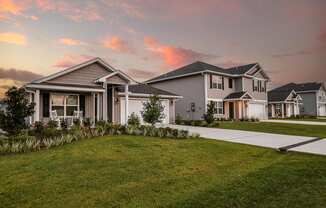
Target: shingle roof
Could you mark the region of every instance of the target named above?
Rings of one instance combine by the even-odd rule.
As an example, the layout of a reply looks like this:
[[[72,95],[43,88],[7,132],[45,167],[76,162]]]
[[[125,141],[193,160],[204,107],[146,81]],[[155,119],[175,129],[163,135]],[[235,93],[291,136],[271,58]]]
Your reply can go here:
[[[136,84],[134,85],[129,85],[129,92],[133,93],[148,94],[164,95],[171,96],[179,96],[175,94],[170,92],[166,91],[150,86],[146,84]],[[121,86],[117,88],[118,92],[124,92],[124,86]]]
[[[300,83],[298,84],[294,83],[290,83],[283,86],[277,88],[272,91],[290,91],[295,90],[296,92],[309,91],[317,91],[321,88],[323,84],[321,83],[313,82],[309,82],[311,83]]]
[[[249,97],[250,97],[249,94],[248,95],[247,92],[243,91],[240,92],[235,92],[230,94],[224,98],[225,100],[234,99],[238,99],[242,98],[246,93],[247,95]]]
[[[203,62],[198,61],[191,64],[182,67],[164,74],[151,79],[146,81],[147,83],[152,82],[163,79],[169,79],[175,77],[189,74],[198,73],[205,71],[210,71],[232,75],[242,75],[249,71],[253,66],[257,65],[257,63],[250,64],[236,67],[231,67],[233,68],[226,69],[216,66]]]
[[[268,102],[272,102],[285,101],[288,97],[291,94],[292,90],[284,91],[286,90],[282,91],[277,90],[273,90],[268,92]]]

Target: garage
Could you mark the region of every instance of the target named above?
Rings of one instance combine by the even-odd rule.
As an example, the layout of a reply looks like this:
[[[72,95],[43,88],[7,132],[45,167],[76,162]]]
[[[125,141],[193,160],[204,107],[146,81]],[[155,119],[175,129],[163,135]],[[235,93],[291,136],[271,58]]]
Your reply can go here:
[[[326,116],[326,104],[320,104],[319,109],[319,115],[317,116]]]
[[[265,103],[249,103],[248,108],[249,113],[248,111],[249,118],[254,118],[265,119],[267,117],[266,112],[266,107]]]
[[[133,113],[135,113],[140,119],[141,123],[143,123],[142,117],[141,115],[141,111],[143,111],[143,103],[147,102],[148,100],[148,98],[129,98],[129,110],[128,117]],[[162,122],[162,123],[167,124],[169,123],[169,100],[167,99],[163,99],[161,100],[163,107],[164,105],[164,109],[163,113],[165,116]],[[121,98],[120,106],[121,112],[120,117],[121,115],[121,123],[124,124],[125,112],[125,98]]]

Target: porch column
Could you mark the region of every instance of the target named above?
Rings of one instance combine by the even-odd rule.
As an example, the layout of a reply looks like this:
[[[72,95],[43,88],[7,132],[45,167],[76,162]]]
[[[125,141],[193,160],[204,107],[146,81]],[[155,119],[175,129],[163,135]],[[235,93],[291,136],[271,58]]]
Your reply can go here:
[[[128,118],[129,110],[128,106],[129,108],[129,87],[127,83],[125,86],[125,124],[129,123],[128,122]]]
[[[34,121],[40,121],[40,90],[36,90],[34,100],[35,98],[35,117]]]
[[[96,93],[92,93],[93,95],[93,113],[91,114],[93,114],[92,118],[95,123],[96,118],[95,120],[96,116],[96,103],[95,98],[96,100]]]
[[[281,106],[282,113],[282,117],[283,119],[285,114],[284,113],[284,105],[286,104],[282,103]]]
[[[271,115],[273,119],[275,116],[275,104],[271,104]]]
[[[96,112],[97,121],[101,120],[100,119],[100,93],[97,93],[97,99],[96,97],[97,101],[97,114]]]
[[[115,103],[114,98],[115,100],[114,94],[114,90],[115,92],[114,87],[112,87],[112,123],[114,123],[115,114],[114,109],[115,111]]]
[[[103,103],[102,101],[103,107],[102,105],[103,109],[103,120],[106,121],[107,121],[108,117],[107,119],[107,105],[108,107],[107,98],[107,84],[105,81],[104,85],[105,91],[103,93]]]

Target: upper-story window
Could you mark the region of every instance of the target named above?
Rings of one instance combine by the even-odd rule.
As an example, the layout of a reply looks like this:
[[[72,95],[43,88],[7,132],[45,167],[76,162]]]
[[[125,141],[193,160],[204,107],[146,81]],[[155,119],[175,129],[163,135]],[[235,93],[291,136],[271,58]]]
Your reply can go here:
[[[253,91],[262,92],[266,92],[266,81],[253,79],[252,81],[253,85]]]
[[[210,75],[210,88],[213,89],[222,89],[223,91],[224,87],[224,80],[223,76],[214,75]]]
[[[233,87],[233,79],[229,78],[228,81],[229,88],[232,89]]]

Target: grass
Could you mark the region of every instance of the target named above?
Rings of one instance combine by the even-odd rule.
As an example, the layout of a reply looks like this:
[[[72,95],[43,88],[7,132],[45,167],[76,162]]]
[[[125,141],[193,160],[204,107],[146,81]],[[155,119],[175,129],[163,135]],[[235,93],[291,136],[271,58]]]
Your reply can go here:
[[[273,120],[286,120],[301,121],[305,121],[320,122],[326,122],[326,119],[325,118],[321,118],[321,117],[319,118],[276,118]]]
[[[145,137],[121,136],[112,136],[80,141],[76,143],[44,151],[17,155],[0,156],[0,207],[119,207],[203,207],[207,208],[224,207],[291,207],[295,208],[304,207],[325,207],[326,201],[326,157],[295,153],[283,154],[270,149],[203,139],[176,140]]]
[[[305,136],[315,137],[326,138],[326,126],[313,125],[291,124],[284,123],[254,122],[220,122],[220,124],[218,128],[231,129],[262,132],[280,134],[292,135]]]

